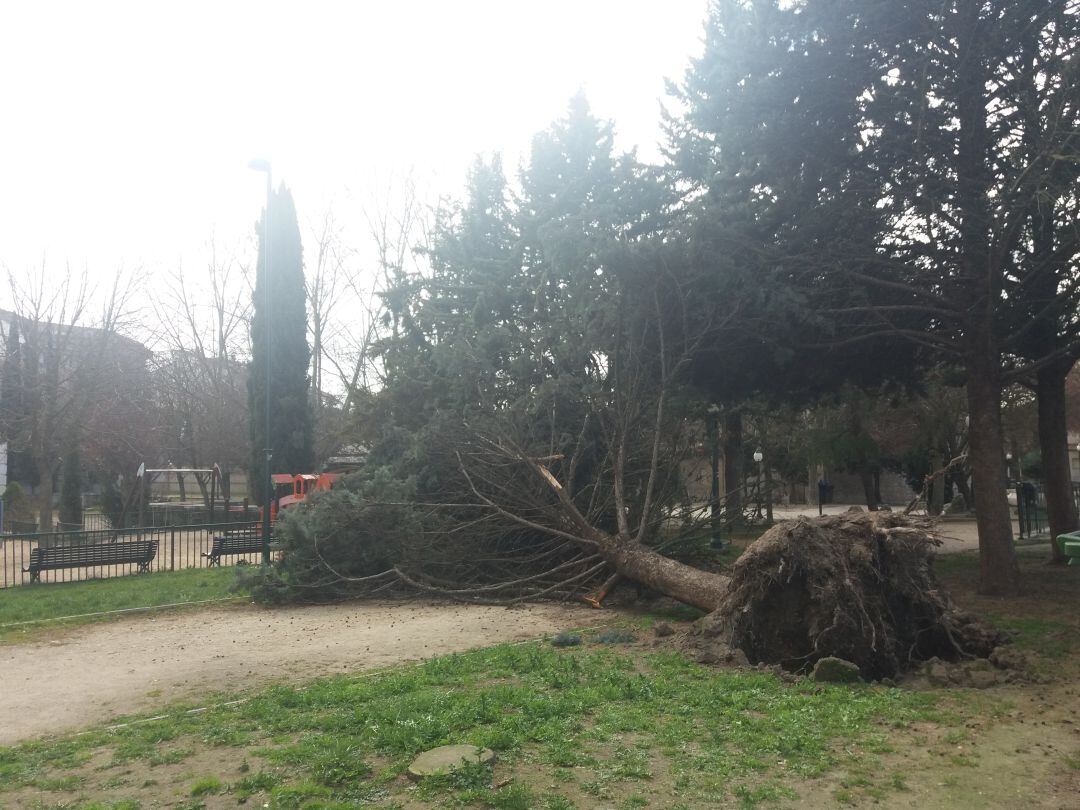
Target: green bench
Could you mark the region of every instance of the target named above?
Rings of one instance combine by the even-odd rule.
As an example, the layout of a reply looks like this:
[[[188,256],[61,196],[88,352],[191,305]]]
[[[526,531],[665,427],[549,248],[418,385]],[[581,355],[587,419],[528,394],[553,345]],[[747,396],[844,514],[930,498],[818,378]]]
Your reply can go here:
[[[1080,565],[1080,531],[1058,535],[1057,541],[1063,553],[1068,559],[1068,565]]]

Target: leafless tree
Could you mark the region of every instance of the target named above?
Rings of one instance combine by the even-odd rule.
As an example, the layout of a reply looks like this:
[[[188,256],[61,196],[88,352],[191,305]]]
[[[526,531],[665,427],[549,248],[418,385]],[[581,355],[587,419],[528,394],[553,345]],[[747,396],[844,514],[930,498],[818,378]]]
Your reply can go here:
[[[196,275],[179,266],[169,274],[152,299],[157,327],[154,373],[162,422],[169,434],[162,462],[172,461],[181,466],[205,468],[218,463],[227,481],[231,467],[243,467],[249,454],[246,347],[251,306],[250,290],[244,269],[231,252],[224,251],[211,239],[206,267]]]
[[[21,277],[9,270],[8,285],[14,311],[4,318],[8,390],[3,397],[2,425],[11,449],[22,454],[31,477],[36,480],[35,497],[41,530],[52,530],[54,481],[65,447],[76,446],[108,425],[111,417],[128,406],[133,383],[145,374],[146,354],[141,344],[120,334],[129,327],[137,274],[116,273],[109,288],[101,292],[90,285],[86,272],[76,276],[68,268],[57,283],[51,280],[44,263],[40,270]]]

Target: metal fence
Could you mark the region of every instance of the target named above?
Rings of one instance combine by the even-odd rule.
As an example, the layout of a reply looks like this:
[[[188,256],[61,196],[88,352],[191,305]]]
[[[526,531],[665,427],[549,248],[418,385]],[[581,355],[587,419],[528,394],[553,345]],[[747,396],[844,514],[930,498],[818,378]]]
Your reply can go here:
[[[0,535],[0,588],[7,588],[37,579],[43,582],[75,581],[120,576],[148,571],[169,571],[210,566],[215,560],[210,556],[216,538],[258,536],[259,522],[245,519],[213,523],[117,529],[106,528],[51,532]],[[224,563],[233,564],[241,560],[254,563],[260,562],[260,552],[256,550],[227,556]]]
[[[1016,509],[1020,539],[1036,537],[1050,530],[1046,507],[1045,495],[1041,485],[1033,482],[1019,482],[1015,484]],[[1073,499],[1079,512],[1080,510],[1080,482],[1074,482],[1072,486]]]
[[[1041,534],[1048,530],[1048,524],[1044,496],[1040,486],[1032,482],[1018,482],[1015,487],[1016,499],[1016,508],[1020,539],[1031,538]]]

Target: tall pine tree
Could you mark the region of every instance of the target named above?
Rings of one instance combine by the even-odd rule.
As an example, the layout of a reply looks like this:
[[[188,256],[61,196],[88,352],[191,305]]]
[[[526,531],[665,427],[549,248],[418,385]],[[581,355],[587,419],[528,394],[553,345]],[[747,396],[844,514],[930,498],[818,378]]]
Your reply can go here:
[[[313,424],[308,375],[310,356],[307,334],[302,248],[294,202],[290,190],[283,186],[271,195],[269,245],[266,241],[263,219],[258,223],[259,249],[251,333],[253,352],[248,384],[252,451],[250,475],[252,493],[261,501],[265,494],[265,452],[268,447],[272,451],[271,473],[292,473],[311,472],[314,467]],[[267,353],[269,349],[270,422],[267,426]]]

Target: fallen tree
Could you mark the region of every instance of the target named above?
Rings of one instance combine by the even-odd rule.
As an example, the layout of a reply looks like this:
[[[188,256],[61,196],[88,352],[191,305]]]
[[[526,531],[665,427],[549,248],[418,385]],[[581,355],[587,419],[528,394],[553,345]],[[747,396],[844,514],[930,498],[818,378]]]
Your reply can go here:
[[[545,598],[599,602],[615,578],[629,580],[707,612],[708,639],[740,649],[751,659],[801,669],[828,655],[856,662],[866,677],[890,676],[919,660],[988,654],[995,637],[954,610],[932,576],[933,534],[924,522],[885,513],[778,525],[754,543],[735,566],[733,577],[692,562],[679,546],[706,545],[711,532],[708,510],[687,501],[679,465],[703,444],[702,404],[684,384],[685,370],[705,330],[686,314],[674,279],[652,277],[652,289],[643,282],[620,291],[619,316],[607,348],[580,377],[537,384],[520,403],[479,401],[462,419],[439,413],[410,437],[388,431],[392,441],[372,447],[365,470],[347,484],[348,492],[328,492],[283,520],[284,559],[264,589],[278,598],[321,599],[398,590],[478,603],[507,604]]]

